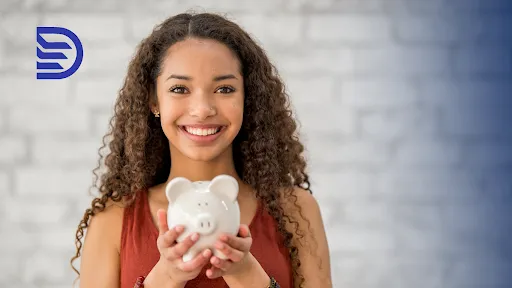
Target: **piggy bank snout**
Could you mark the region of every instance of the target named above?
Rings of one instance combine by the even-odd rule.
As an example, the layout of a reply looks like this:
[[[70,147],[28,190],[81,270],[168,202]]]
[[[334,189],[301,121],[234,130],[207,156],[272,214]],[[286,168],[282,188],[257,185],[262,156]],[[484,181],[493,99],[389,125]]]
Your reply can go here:
[[[209,213],[205,213],[197,216],[196,221],[195,219],[196,232],[203,235],[207,235],[213,232],[215,229],[216,224],[212,215],[208,214]]]

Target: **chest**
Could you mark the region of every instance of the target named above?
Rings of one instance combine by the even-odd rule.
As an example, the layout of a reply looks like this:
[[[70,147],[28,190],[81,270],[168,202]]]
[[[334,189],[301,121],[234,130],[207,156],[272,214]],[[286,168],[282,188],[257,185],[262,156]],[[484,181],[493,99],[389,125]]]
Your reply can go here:
[[[126,222],[123,225],[123,242],[120,253],[121,269],[121,288],[131,288],[137,276],[147,275],[158,261],[160,256],[157,246],[156,246],[158,235],[154,222],[153,209],[155,214],[159,207],[150,205],[147,201],[145,209],[134,211],[137,216],[125,218]],[[280,234],[276,231],[276,223],[272,217],[262,209],[260,205],[255,205],[253,213],[243,213],[242,222],[248,224],[253,238],[251,252],[267,273],[275,278],[283,288],[292,287],[292,274],[291,265],[287,248],[283,245]],[[188,282],[185,288],[228,288],[222,278],[212,280],[207,278],[205,272],[209,267],[205,266],[197,278]]]

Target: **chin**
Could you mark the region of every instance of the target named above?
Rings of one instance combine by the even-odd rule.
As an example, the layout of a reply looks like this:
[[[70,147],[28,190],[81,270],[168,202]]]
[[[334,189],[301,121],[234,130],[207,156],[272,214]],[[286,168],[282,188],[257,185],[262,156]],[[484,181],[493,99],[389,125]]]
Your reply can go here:
[[[223,151],[215,151],[215,149],[205,149],[203,146],[202,148],[198,147],[191,147],[182,151],[183,155],[184,155],[188,158],[195,161],[206,162],[212,162],[220,158],[220,156],[224,154]]]

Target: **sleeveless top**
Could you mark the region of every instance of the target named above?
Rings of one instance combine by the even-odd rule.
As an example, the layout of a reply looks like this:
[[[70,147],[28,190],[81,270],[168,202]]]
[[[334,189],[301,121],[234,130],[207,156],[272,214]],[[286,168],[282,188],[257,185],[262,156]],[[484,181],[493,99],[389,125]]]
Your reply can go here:
[[[133,288],[138,276],[147,276],[161,256],[156,245],[159,232],[151,217],[147,191],[140,191],[137,196],[135,202],[124,210],[120,252],[120,278],[121,288]],[[256,213],[249,226],[253,240],[250,251],[267,273],[275,278],[282,288],[291,288],[293,281],[289,253],[283,242],[283,238],[277,230],[277,224],[271,215],[267,213],[259,200]],[[196,278],[187,282],[185,288],[229,288],[222,277],[211,279],[207,278],[205,271],[212,265],[208,263]]]

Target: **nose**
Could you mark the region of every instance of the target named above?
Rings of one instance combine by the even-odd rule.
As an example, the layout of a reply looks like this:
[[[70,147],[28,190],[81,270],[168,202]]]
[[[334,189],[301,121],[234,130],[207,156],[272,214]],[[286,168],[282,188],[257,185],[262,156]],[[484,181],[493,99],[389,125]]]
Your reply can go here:
[[[215,229],[216,223],[215,223],[213,218],[210,214],[206,213],[205,214],[201,214],[197,216],[196,222],[195,225],[196,230],[199,234],[206,235],[211,234]]]
[[[201,93],[202,94],[194,95],[192,98],[190,104],[189,110],[190,115],[198,118],[202,120],[206,119],[207,117],[214,116],[216,113],[216,109],[214,104],[209,98],[207,94]]]

